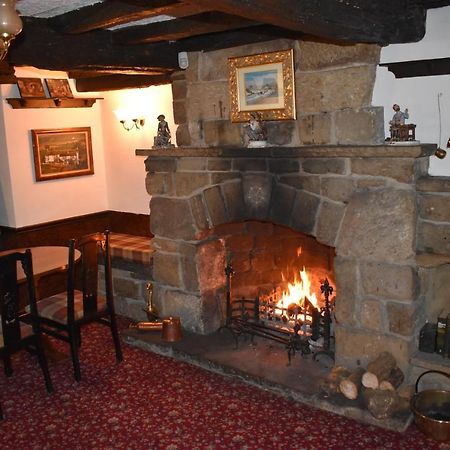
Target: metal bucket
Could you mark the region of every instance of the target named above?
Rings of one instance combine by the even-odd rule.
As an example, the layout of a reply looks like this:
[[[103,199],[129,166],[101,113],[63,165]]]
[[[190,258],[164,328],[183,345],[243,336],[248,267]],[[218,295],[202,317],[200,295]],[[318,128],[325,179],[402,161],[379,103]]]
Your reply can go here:
[[[419,393],[418,390],[419,381],[425,375],[431,373],[437,373],[450,378],[450,374],[435,370],[431,370],[423,373],[418,377],[415,387],[415,394],[411,400],[411,408],[413,412],[416,424],[421,431],[429,437],[438,441],[450,441],[450,391],[433,389],[425,390]]]

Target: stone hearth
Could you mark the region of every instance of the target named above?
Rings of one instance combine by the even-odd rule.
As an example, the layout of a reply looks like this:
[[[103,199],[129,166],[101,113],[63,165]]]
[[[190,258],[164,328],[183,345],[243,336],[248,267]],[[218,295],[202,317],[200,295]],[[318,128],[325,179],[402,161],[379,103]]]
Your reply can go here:
[[[166,150],[136,150],[137,155],[146,155],[147,189],[150,195],[152,246],[154,250],[153,268],[154,300],[161,316],[179,315],[185,329],[195,333],[208,334],[217,330],[224,322],[225,283],[223,258],[211,259],[205,265],[202,255],[221,248],[221,241],[214,231],[225,224],[240,223],[251,220],[281,225],[313,237],[320,243],[335,249],[334,268],[336,279],[336,363],[349,367],[366,363],[384,349],[394,354],[403,370],[408,371],[427,296],[422,268],[416,256],[428,236],[419,217],[417,181],[427,175],[428,158],[435,150],[435,145],[413,145],[409,146],[345,146],[249,149],[237,148],[189,148]],[[206,288],[205,280],[216,280],[215,289]]]

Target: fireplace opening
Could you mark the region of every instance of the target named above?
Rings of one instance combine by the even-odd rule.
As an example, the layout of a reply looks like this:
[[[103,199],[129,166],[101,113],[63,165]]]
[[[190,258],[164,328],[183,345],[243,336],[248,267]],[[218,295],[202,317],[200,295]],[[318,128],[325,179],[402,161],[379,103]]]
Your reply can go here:
[[[330,310],[333,304],[335,295],[335,280],[333,268],[335,253],[334,248],[321,244],[313,237],[284,226],[270,222],[256,221],[222,224],[207,232],[198,263],[200,270],[200,289],[203,297],[221,298],[220,319],[220,326],[228,327],[239,337],[243,332],[270,338],[287,345],[289,358],[298,350],[304,353],[309,353],[309,346],[330,347]]]

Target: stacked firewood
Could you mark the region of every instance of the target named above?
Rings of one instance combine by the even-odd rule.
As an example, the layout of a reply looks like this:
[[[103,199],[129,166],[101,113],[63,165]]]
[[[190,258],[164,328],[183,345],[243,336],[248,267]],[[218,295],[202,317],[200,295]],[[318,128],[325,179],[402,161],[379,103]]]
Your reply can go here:
[[[342,366],[334,366],[330,373],[322,385],[323,390],[329,394],[341,394],[346,398],[350,400],[361,400],[373,416],[378,419],[385,419],[399,413],[409,410],[409,403],[412,392],[411,386],[402,385],[404,379],[404,375],[402,371],[398,366],[394,357],[390,352],[382,352],[372,361],[368,364],[366,368],[359,367],[352,371]]]

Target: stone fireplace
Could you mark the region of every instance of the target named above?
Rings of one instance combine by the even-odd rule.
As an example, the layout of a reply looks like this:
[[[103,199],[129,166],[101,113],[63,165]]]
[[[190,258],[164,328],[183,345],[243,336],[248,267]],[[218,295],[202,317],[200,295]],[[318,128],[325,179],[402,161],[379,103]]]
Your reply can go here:
[[[365,364],[383,350],[390,350],[405,371],[409,366],[425,297],[422,269],[416,257],[418,245],[417,234],[419,225],[417,180],[427,174],[428,158],[435,150],[435,145],[418,145],[393,148],[389,146],[348,146],[248,149],[206,149],[141,150],[141,154],[147,154],[147,189],[152,196],[150,207],[153,255],[154,301],[162,316],[179,315],[185,328],[196,333],[207,334],[217,330],[224,323],[225,285],[225,267],[227,255],[234,252],[235,257],[258,236],[262,244],[251,251],[260,257],[253,260],[262,267],[264,242],[275,241],[274,234],[286,229],[285,238],[295,240],[294,246],[313,247],[333,263],[336,292],[335,327],[336,363],[351,367],[358,363]],[[266,277],[248,282],[249,295],[258,286],[275,282],[270,276],[280,262],[271,254],[271,266]],[[237,259],[235,268],[244,273],[249,260]],[[256,232],[251,237],[243,232],[244,228]]]

